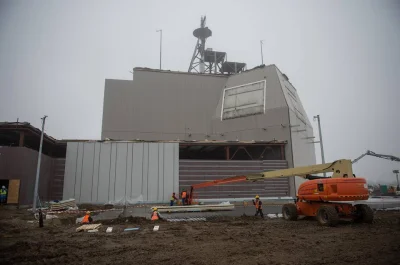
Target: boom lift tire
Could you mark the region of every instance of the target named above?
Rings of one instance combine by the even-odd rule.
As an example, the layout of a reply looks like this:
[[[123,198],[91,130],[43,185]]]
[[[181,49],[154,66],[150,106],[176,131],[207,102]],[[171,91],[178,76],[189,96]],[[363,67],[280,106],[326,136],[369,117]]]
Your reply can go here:
[[[360,204],[355,206],[356,208],[356,216],[354,219],[355,222],[362,223],[372,223],[373,221],[374,214],[373,211],[368,205],[364,204]]]
[[[336,226],[339,222],[339,216],[334,206],[328,205],[324,205],[320,206],[317,212],[317,216],[316,216],[319,223],[324,226]]]
[[[285,220],[296,221],[298,218],[297,208],[295,204],[284,204],[282,208],[282,214]]]

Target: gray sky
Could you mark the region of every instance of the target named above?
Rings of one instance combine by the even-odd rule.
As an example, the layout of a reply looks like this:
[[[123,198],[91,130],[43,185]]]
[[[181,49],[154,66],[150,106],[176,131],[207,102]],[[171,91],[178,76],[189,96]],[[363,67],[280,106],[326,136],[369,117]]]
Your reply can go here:
[[[163,69],[187,71],[195,43],[192,31],[199,26],[201,15],[207,15],[207,24],[214,33],[205,46],[228,52],[228,60],[247,62],[249,69],[261,63],[259,40],[264,39],[264,63],[275,64],[286,74],[297,89],[310,119],[317,114],[321,115],[326,161],[342,158],[354,159],[368,149],[376,152],[400,156],[400,123],[398,102],[400,98],[400,1],[212,1],[203,1],[198,8],[199,1],[11,1],[0,0],[0,121],[27,121],[40,128],[40,116],[49,115],[46,126],[46,132],[56,138],[100,139],[101,131],[104,78],[131,79],[130,69],[137,66],[157,68],[159,61],[159,36],[155,29],[163,28]],[[357,174],[372,180],[394,181],[392,169],[400,168],[400,164],[368,156],[353,166]],[[320,162],[319,145],[316,145],[317,156]]]

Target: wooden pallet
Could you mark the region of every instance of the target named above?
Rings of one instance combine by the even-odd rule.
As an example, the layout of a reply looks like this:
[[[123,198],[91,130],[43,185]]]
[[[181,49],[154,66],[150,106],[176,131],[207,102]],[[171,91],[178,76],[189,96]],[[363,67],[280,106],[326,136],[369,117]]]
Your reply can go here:
[[[98,229],[101,225],[102,224],[86,224],[81,226],[77,228],[76,227],[76,232],[85,231]]]

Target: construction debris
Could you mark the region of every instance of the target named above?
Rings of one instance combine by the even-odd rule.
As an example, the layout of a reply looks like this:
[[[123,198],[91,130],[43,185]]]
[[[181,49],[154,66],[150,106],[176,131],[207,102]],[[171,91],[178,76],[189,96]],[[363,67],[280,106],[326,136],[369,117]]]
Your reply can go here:
[[[232,204],[228,202],[223,202],[223,203],[211,205],[195,205],[175,206],[155,206],[158,210],[160,212],[191,212],[212,211],[229,211],[234,210],[235,206]]]
[[[106,231],[106,233],[111,233],[113,229],[113,227],[108,227]]]
[[[194,221],[206,221],[206,218],[183,218],[179,219],[167,219],[167,221],[172,222],[180,222],[185,221],[189,222]]]
[[[154,226],[153,231],[158,231],[159,230],[159,226],[157,225],[158,226]]]
[[[101,225],[102,224],[86,224],[81,226],[77,228],[76,227],[76,232],[85,231],[98,229]]]
[[[139,227],[135,228],[127,228],[123,230],[125,231],[135,231],[139,230]]]
[[[50,202],[50,210],[53,211],[57,211],[66,210],[70,208],[77,208],[76,202],[75,199],[67,199],[69,200],[65,200],[56,202]]]
[[[89,230],[86,232],[98,232],[100,230],[96,229],[91,229],[93,230]]]
[[[54,219],[59,217],[56,215],[46,214],[46,218],[44,219],[49,220]]]

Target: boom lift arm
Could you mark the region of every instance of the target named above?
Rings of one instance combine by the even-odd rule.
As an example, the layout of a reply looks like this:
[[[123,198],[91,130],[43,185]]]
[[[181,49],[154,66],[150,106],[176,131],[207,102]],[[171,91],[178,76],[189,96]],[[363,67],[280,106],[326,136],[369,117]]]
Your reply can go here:
[[[399,158],[395,156],[390,155],[378,154],[369,150],[366,150],[368,151],[352,161],[352,165],[353,164],[357,162],[364,157],[368,155],[373,156],[380,158],[386,159],[388,160],[400,162],[400,158]]]
[[[223,184],[236,182],[249,181],[258,181],[266,179],[275,178],[287,177],[294,176],[300,176],[305,177],[308,175],[329,172],[333,172],[332,178],[338,178],[355,177],[353,173],[352,168],[351,160],[341,159],[330,163],[301,167],[271,171],[267,171],[259,173],[232,177],[196,184],[191,186],[190,191],[188,195],[188,203],[191,204],[193,199],[194,190],[201,188]]]

